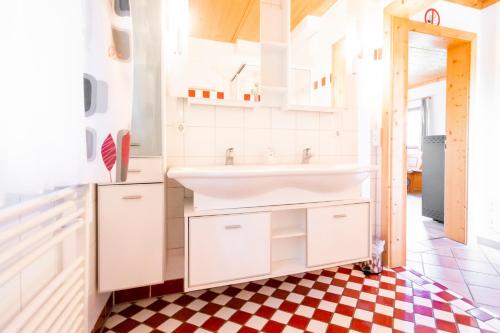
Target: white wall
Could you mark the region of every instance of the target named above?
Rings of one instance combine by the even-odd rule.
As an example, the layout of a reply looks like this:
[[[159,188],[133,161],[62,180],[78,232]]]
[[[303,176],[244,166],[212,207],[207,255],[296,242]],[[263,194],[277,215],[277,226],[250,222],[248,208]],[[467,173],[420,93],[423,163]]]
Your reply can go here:
[[[428,135],[446,135],[446,83],[445,79],[440,81],[431,83],[421,86],[409,89],[408,94],[408,100],[410,101],[424,98],[431,97],[431,109],[429,114]]]

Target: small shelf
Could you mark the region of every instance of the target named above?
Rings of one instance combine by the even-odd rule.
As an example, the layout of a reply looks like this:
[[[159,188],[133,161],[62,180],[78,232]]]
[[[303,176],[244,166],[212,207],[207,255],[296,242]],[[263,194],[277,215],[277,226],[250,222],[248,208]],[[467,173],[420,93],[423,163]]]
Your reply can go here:
[[[209,105],[227,107],[253,108],[258,107],[258,102],[248,101],[226,100],[196,98],[189,98],[188,96],[187,100],[189,105]]]
[[[305,231],[303,229],[296,227],[285,227],[283,228],[279,228],[272,231],[272,239],[281,239],[298,237],[302,237],[306,235]]]
[[[341,112],[347,109],[343,108],[329,107],[320,106],[300,105],[288,105],[285,109],[292,111],[306,111],[317,112],[334,113]]]
[[[272,275],[276,276],[280,276],[292,274],[296,274],[304,271],[306,267],[304,258],[294,258],[290,259],[275,261],[272,262]]]
[[[289,46],[288,45],[287,43],[271,41],[262,41],[260,42],[263,47],[273,48],[278,49],[285,49]]]

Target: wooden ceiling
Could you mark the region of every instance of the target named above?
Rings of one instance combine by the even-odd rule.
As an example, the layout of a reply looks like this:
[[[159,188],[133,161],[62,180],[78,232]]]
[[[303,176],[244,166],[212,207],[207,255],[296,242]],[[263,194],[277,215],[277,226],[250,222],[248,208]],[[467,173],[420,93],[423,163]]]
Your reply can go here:
[[[239,39],[254,41],[259,41],[259,27],[260,15],[259,0],[190,0],[191,30],[190,36],[194,37],[214,40],[226,42],[235,42]],[[291,0],[291,29],[293,30],[307,15],[320,16],[324,14],[337,0]]]
[[[414,32],[410,32],[409,36],[408,75],[408,84],[409,88],[415,87],[425,84],[442,80],[446,78],[447,56],[447,49],[449,42],[447,39],[435,36]]]
[[[447,1],[466,6],[471,7],[478,9],[483,9],[500,1],[500,0],[447,0]]]

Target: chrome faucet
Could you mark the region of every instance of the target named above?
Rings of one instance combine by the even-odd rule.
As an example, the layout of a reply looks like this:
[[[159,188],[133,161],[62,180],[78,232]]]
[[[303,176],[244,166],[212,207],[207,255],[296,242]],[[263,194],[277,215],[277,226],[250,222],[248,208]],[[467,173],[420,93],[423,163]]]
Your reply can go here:
[[[228,148],[226,151],[225,165],[234,165],[234,148],[230,147],[232,148]]]
[[[302,164],[308,164],[310,162],[311,156],[312,158],[311,148],[306,148],[303,150],[302,159]]]

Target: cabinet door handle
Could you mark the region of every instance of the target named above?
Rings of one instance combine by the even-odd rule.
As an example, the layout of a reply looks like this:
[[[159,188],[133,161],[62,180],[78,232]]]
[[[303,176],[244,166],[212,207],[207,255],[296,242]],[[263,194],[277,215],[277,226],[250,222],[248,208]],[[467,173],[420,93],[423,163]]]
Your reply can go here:
[[[131,173],[139,173],[143,170],[139,169],[129,169],[128,172]]]
[[[141,199],[142,197],[142,195],[131,195],[127,196],[123,196],[122,199],[127,200],[132,200]]]
[[[340,218],[346,218],[347,216],[347,214],[337,214],[333,215],[333,218],[337,219]]]
[[[229,225],[225,226],[225,229],[229,230],[232,229],[237,229],[241,228],[241,225]]]

